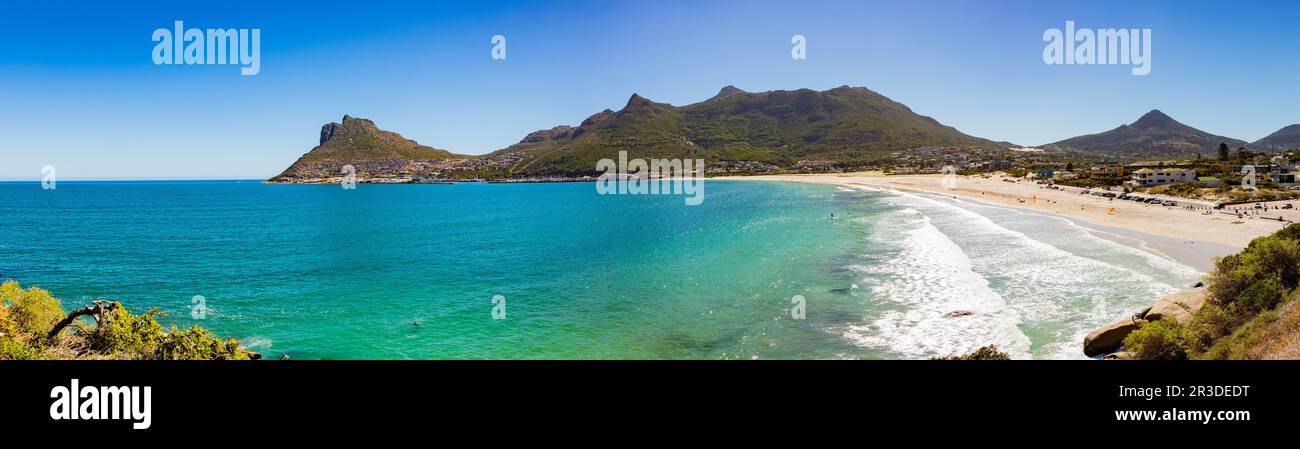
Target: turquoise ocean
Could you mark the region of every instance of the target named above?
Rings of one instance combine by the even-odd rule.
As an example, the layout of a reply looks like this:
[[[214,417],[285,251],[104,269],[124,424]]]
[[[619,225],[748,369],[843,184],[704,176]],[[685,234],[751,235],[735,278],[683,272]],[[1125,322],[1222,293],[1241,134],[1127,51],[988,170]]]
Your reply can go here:
[[[156,307],[167,313],[164,324],[202,325],[273,358],[285,353],[296,359],[626,359],[893,359],[958,354],[992,343],[1020,358],[1082,358],[1081,339],[1090,329],[1148,305],[1157,297],[1194,283],[1202,273],[1141,245],[1125,243],[1060,218],[955,199],[865,188],[752,181],[708,181],[702,206],[686,206],[682,195],[598,195],[591,183],[411,185],[360,185],[353,191],[334,185],[268,185],[255,181],[59,182],[55,190],[42,190],[39,183],[0,183],[0,278],[49,289],[69,307],[98,298],[119,299],[137,312]],[[195,295],[201,295],[208,310],[202,320],[191,314]],[[504,298],[504,320],[492,317],[497,295]],[[792,318],[796,295],[803,298],[804,319]]]

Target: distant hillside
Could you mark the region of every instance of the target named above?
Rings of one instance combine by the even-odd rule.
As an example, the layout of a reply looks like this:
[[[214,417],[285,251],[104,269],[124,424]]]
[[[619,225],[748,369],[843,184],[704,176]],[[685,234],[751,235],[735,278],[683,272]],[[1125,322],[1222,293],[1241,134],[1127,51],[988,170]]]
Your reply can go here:
[[[618,150],[628,150],[630,157],[703,158],[710,163],[717,161],[753,161],[788,167],[800,160],[818,160],[836,162],[859,162],[880,159],[892,152],[925,146],[955,146],[992,149],[1007,148],[1012,144],[973,137],[925,116],[916,114],[906,106],[867,89],[842,87],[822,92],[807,89],[750,93],[728,85],[707,101],[680,107],[655,102],[634,94],[619,112],[607,110],[593,115],[576,127],[562,126],[529,134],[519,143],[492,154],[516,154],[523,158],[509,168],[509,176],[551,174],[590,174],[600,158],[616,158]]]
[[[1225,143],[1233,149],[1246,146],[1246,142],[1236,139],[1216,135],[1182,124],[1158,110],[1152,110],[1131,124],[1125,125],[1103,133],[1080,136],[1042,146],[1046,149],[1087,153],[1122,158],[1147,157],[1190,157],[1198,153],[1205,157],[1212,157],[1217,154],[1219,143]]]
[[[318,178],[338,175],[342,165],[354,165],[360,174],[365,173],[370,166],[388,165],[402,161],[440,160],[469,157],[456,155],[448,151],[421,145],[398,134],[380,129],[370,120],[345,115],[341,122],[328,123],[321,128],[319,144],[301,157],[280,175],[274,177],[271,181],[286,181],[290,179]]]
[[[1283,128],[1263,138],[1256,141],[1250,145],[1251,148],[1260,151],[1283,151],[1300,149],[1300,124],[1294,124]]]

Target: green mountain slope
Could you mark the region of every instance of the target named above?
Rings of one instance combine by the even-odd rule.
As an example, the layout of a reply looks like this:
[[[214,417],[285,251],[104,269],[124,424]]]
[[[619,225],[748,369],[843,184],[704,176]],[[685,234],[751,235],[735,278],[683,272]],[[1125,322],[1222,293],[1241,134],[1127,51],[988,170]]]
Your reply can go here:
[[[1207,157],[1216,154],[1219,143],[1226,143],[1233,149],[1247,145],[1244,141],[1216,135],[1182,124],[1158,110],[1152,110],[1133,123],[1102,133],[1080,136],[1042,146],[1046,149],[1087,153],[1122,158],[1145,157],[1190,157],[1197,153]]]
[[[858,162],[876,160],[894,152],[925,146],[956,146],[994,149],[1008,147],[1012,144],[973,137],[914,112],[904,105],[864,88],[841,87],[822,92],[807,89],[750,93],[728,85],[712,98],[695,104],[680,107],[654,102],[634,94],[622,110],[597,113],[576,127],[562,126],[532,133],[519,143],[489,155],[516,154],[523,158],[508,168],[510,175],[591,174],[600,158],[616,159],[619,150],[626,150],[633,158],[704,158],[708,164],[717,161],[755,161],[786,167],[800,160],[823,160],[837,162]]]
[[[1300,124],[1294,124],[1283,128],[1265,137],[1258,140],[1251,144],[1251,148],[1261,151],[1283,151],[1300,149]]]

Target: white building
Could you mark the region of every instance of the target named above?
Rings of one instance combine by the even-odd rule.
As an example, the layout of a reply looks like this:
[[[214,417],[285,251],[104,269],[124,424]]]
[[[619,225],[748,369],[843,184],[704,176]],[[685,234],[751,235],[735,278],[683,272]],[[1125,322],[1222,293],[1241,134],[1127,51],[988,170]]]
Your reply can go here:
[[[1171,184],[1190,183],[1198,181],[1195,170],[1174,168],[1158,169],[1145,168],[1133,172],[1130,184],[1142,187],[1150,187]]]

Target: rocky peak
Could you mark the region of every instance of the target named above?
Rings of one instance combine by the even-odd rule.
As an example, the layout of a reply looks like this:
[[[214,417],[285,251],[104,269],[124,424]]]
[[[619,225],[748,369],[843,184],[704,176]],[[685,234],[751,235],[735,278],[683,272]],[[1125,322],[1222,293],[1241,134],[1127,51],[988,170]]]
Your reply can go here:
[[[713,98],[721,98],[737,94],[742,94],[749,93],[732,85],[727,85],[720,90]]]
[[[326,142],[335,136],[338,132],[342,125],[338,123],[331,122],[323,125],[320,134],[319,144],[323,145]],[[345,116],[345,120],[350,117]]]
[[[520,142],[523,143],[535,143],[562,139],[570,134],[569,133],[573,128],[566,125],[560,125],[548,130],[541,130],[530,133]]]
[[[634,93],[629,99],[624,109],[630,108],[649,105],[654,103],[638,94]]]
[[[589,117],[580,124],[585,127],[593,125],[600,123],[604,121],[615,114],[615,112],[609,109],[604,109],[604,110]]]
[[[336,137],[358,134],[373,133],[378,133],[378,129],[372,120],[344,115],[341,121],[328,123],[322,126],[319,143],[322,144]]]
[[[1179,123],[1158,109],[1154,109],[1144,115],[1131,125],[1138,128],[1162,128]]]

